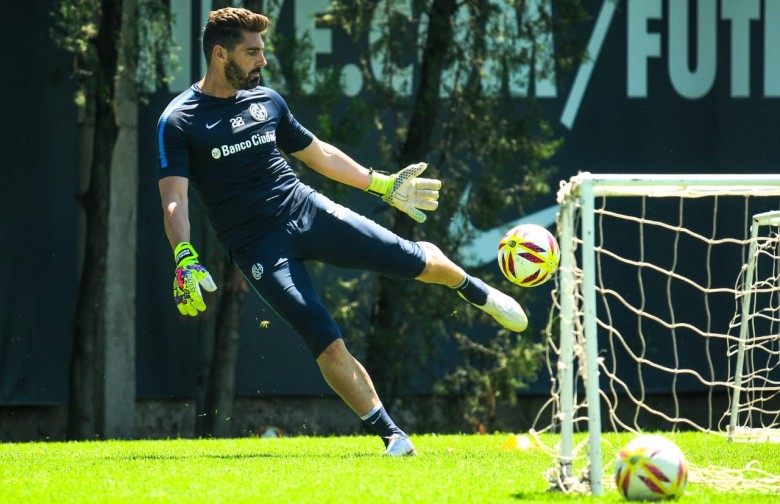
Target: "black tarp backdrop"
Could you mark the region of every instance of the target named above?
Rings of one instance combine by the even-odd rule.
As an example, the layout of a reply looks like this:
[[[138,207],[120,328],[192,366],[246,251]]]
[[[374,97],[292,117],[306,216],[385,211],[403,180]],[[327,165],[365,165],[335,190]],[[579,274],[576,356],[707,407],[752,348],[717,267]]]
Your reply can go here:
[[[77,285],[76,258],[76,196],[78,182],[77,153],[76,108],[73,101],[75,88],[69,78],[72,66],[70,57],[54,46],[49,37],[49,2],[1,1],[0,6],[0,39],[8,49],[2,59],[4,68],[1,86],[5,102],[2,108],[0,142],[3,158],[0,168],[3,180],[0,184],[0,312],[0,404],[44,404],[65,402],[68,385],[67,374],[71,349]]]
[[[672,2],[660,1],[621,2],[605,27],[603,48],[594,57],[593,72],[581,96],[574,121],[567,127],[560,122],[566,107],[575,101],[575,73],[557,76],[557,95],[540,99],[551,119],[558,124],[565,144],[554,159],[559,179],[566,179],[580,171],[654,173],[775,173],[780,147],[776,139],[780,118],[780,102],[775,91],[780,85],[780,23],[772,23],[780,11],[777,1],[714,2],[716,15],[690,1],[689,22],[671,32]],[[8,98],[3,108],[2,151],[6,156],[2,166],[0,234],[0,272],[0,405],[65,404],[77,287],[76,215],[77,167],[76,107],[73,102],[74,84],[69,78],[72,58],[54,45],[49,36],[51,2],[0,1],[0,39],[5,47],[19,49],[6,52],[3,91]],[[197,359],[196,321],[180,318],[170,297],[171,256],[162,227],[156,181],[155,125],[160,113],[177,91],[158,91],[141,110],[139,120],[139,152],[140,188],[138,218],[137,397],[194,397]],[[240,395],[304,395],[330,393],[300,338],[292,333],[252,294],[245,315],[237,373]],[[700,98],[685,97],[678,90],[683,79],[670,70],[670,47],[679,48],[682,40],[690,42],[689,71],[714,64],[715,78]],[[337,65],[356,50],[341,33],[334,32],[331,57],[320,56],[317,61]],[[695,54],[698,18],[716,36],[715,50]],[[286,0],[275,29],[290,32],[295,24],[294,7],[317,4]],[[190,79],[199,76],[197,30],[201,2],[194,2]],[[312,114],[291,104],[294,113],[310,127]],[[540,379],[530,392],[547,393],[548,382]],[[368,144],[365,153],[350,149],[360,160],[372,161]],[[596,9],[591,29],[597,37],[596,19],[606,11]],[[555,203],[553,194],[537,206],[542,209]],[[259,327],[263,319],[271,322],[268,328]]]

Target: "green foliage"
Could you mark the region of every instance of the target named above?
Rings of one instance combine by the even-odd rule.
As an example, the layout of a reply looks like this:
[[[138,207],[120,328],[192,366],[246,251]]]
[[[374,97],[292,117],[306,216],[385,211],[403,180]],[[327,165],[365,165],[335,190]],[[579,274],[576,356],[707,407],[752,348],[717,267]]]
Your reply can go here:
[[[389,210],[377,217],[402,236],[434,242],[457,262],[459,249],[474,237],[467,230],[451,233],[453,215],[463,214],[478,228],[489,228],[521,215],[541,197],[550,195],[555,168],[550,162],[563,141],[534,99],[510,97],[510,85],[534,75],[517,69],[532,68],[535,56],[546,49],[541,34],[552,33],[556,41],[556,60],[545,72],[563,71],[582,60],[584,41],[577,33],[578,24],[588,19],[583,0],[555,2],[556,16],[544,12],[537,18],[514,23],[497,3],[484,0],[436,0],[408,2],[390,1],[375,5],[351,0],[331,1],[331,9],[322,21],[345,29],[360,47],[365,89],[363,111],[372,115],[366,123],[373,125],[370,137],[376,144],[376,158],[361,161],[391,172],[404,163],[423,160],[431,163],[426,175],[443,179],[440,207],[423,226],[413,227]],[[485,337],[485,329],[496,331],[494,322],[446,290],[380,278],[374,286],[361,282],[342,292],[345,300],[377,298],[374,310],[393,310],[365,347],[370,354],[378,354],[395,369],[382,369],[378,387],[385,398],[397,399],[411,388],[410,375],[433,375],[443,347],[458,347],[463,360],[454,371],[446,372],[436,391],[461,404],[463,417],[479,430],[495,430],[495,411],[499,404],[514,404],[516,393],[534,380],[543,349],[541,331],[530,330],[520,338],[500,330]],[[335,101],[322,101],[323,130],[337,139],[339,128],[331,119],[337,116]],[[500,284],[524,303],[532,301],[530,291]],[[495,284],[495,268],[486,268],[477,274]],[[486,66],[500,67],[498,83],[488,78]],[[416,60],[412,80],[400,69]],[[462,207],[461,196],[467,185],[471,187],[470,199]],[[520,18],[524,2],[511,2]],[[331,292],[333,305],[339,306],[338,293]],[[518,35],[527,34],[524,45],[516,43]],[[349,321],[354,328],[360,317]],[[438,75],[430,69],[442,67]],[[411,93],[397,92],[406,87]],[[528,88],[530,82],[518,82]]]
[[[66,50],[75,54],[84,54],[88,51],[90,42],[97,34],[98,29],[97,24],[99,20],[100,0],[56,0],[51,13],[54,22],[50,34],[55,43]]]
[[[172,33],[174,18],[167,1],[162,0],[139,0],[137,8],[138,29],[137,44],[131,45],[138,53],[127,57],[136,59],[136,83],[142,96],[152,93],[168,82],[177,64]],[[80,85],[75,102],[80,106],[86,105],[88,92],[84,87],[94,75],[94,67],[97,57],[94,53],[94,41],[97,36],[102,7],[101,0],[57,0],[50,13],[53,19],[53,26],[50,35],[57,45],[75,55],[74,75]]]
[[[312,44],[309,36],[298,38],[293,35],[287,35],[273,30],[267,37],[268,43],[267,52],[273,51],[273,61],[278,65],[278,69],[273,67],[264,69],[264,71],[273,72],[275,76],[274,85],[277,90],[294,100],[303,99],[309,94],[304,91],[306,85],[316,81],[316,76],[309,74],[312,50]]]
[[[136,78],[141,94],[151,94],[169,82],[178,65],[178,60],[176,54],[177,46],[173,39],[172,27],[175,21],[175,15],[166,2],[159,0],[138,0],[138,54]]]
[[[100,0],[56,0],[54,6],[50,12],[53,19],[53,25],[50,31],[50,35],[55,44],[74,55],[74,65],[73,76],[78,84],[74,99],[77,106],[82,109],[88,105],[87,101],[94,95],[93,89],[89,87],[89,82],[93,76],[96,57],[93,42],[97,35],[100,11]]]
[[[482,344],[465,334],[456,332],[453,335],[464,357],[463,362],[455,371],[447,375],[437,386],[436,392],[441,396],[455,398],[465,419],[475,432],[500,431],[513,431],[512,425],[502,425],[497,413],[500,404],[515,406],[517,402],[517,391],[525,388],[536,379],[536,374],[540,366],[544,348],[542,344],[529,341],[521,335],[502,330]]]

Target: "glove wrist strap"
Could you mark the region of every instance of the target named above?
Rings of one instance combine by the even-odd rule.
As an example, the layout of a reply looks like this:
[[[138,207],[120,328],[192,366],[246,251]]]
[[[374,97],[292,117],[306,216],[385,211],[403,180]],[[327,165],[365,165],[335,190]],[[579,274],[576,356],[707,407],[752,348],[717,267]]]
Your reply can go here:
[[[181,267],[197,263],[198,255],[192,245],[187,242],[181,242],[174,248],[174,257],[177,267]]]
[[[377,196],[382,197],[386,195],[391,189],[393,184],[393,180],[391,176],[386,175],[376,172],[372,169],[370,172],[371,180],[370,184],[365,190],[365,191]]]

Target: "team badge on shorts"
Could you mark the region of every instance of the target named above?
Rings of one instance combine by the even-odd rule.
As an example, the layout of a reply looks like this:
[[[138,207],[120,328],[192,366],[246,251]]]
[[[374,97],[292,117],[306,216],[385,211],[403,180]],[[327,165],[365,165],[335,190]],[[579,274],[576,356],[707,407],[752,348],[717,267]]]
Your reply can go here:
[[[255,280],[260,280],[263,274],[263,268],[262,264],[258,263],[256,263],[252,266],[251,271],[252,275]]]
[[[260,122],[267,120],[268,114],[265,108],[261,105],[256,103],[252,103],[249,108],[249,112],[253,119]]]

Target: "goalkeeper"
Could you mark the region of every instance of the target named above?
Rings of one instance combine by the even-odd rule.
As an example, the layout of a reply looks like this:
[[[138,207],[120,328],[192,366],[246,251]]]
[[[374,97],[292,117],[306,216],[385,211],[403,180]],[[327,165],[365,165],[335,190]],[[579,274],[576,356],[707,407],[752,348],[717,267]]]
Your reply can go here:
[[[406,240],[374,222],[334,202],[301,182],[281,153],[286,152],[325,177],[374,194],[421,224],[438,205],[440,181],[420,177],[427,165],[423,163],[413,164],[390,176],[363,167],[340,150],[316,137],[294,118],[282,97],[272,89],[258,85],[265,63],[263,35],[270,23],[266,17],[244,9],[225,8],[210,13],[203,35],[203,48],[207,63],[206,75],[170,103],[158,121],[159,184],[166,234],[173,248],[176,266],[172,293],[181,315],[195,316],[206,309],[201,288],[211,292],[217,288],[190,241],[188,189],[192,185],[220,239],[254,291],[303,337],[329,385],[362,420],[384,440],[387,455],[412,455],[416,452],[406,433],[396,426],[383,407],[367,372],[346,348],[339,328],[322,303],[303,262],[312,260],[450,287],[467,301],[493,316],[500,325],[515,332],[525,330],[528,321],[519,303],[468,274],[430,243]]]

